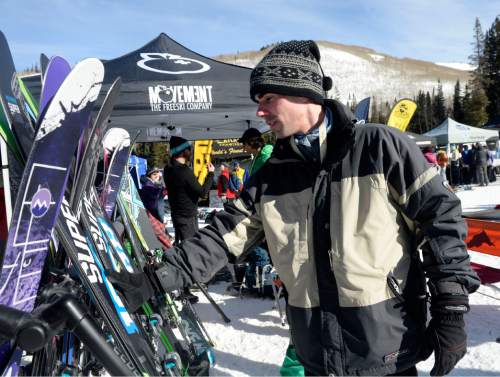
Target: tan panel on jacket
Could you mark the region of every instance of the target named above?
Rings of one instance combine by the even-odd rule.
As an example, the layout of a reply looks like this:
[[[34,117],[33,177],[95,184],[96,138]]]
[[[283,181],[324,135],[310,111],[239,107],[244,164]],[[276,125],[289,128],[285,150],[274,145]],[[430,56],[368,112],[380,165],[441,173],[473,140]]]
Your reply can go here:
[[[261,218],[271,257],[276,268],[289,293],[289,304],[296,307],[309,308],[319,306],[318,290],[312,242],[312,238],[307,236],[312,234],[312,222],[309,216],[309,208],[312,197],[312,191],[310,188],[298,193],[293,193],[276,196],[262,196],[260,206]]]
[[[332,182],[331,200],[332,205],[330,230],[332,242],[332,248],[330,252],[331,266],[334,272],[338,288],[340,305],[344,307],[356,307],[372,305],[394,297],[387,284],[387,275],[392,273],[403,289],[410,262],[411,237],[402,217],[389,199],[389,194],[385,178],[381,173],[372,176],[346,178],[339,182]]]
[[[249,248],[249,245],[252,245],[262,241],[264,235],[263,234],[262,225],[258,215],[252,215],[251,212],[246,209],[241,199],[237,199],[233,202],[236,207],[243,214],[242,220],[235,226],[233,230],[227,233],[222,236],[230,252],[238,258]]]

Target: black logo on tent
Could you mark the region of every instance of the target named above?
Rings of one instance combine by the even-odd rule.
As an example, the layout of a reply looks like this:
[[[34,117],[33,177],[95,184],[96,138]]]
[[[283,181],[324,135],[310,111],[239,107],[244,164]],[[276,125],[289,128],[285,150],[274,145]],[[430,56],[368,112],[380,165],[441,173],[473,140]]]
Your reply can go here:
[[[167,53],[140,53],[141,59],[136,65],[143,69],[154,72],[168,74],[193,74],[202,73],[210,70],[210,66],[204,62],[197,60],[180,56],[178,55]]]

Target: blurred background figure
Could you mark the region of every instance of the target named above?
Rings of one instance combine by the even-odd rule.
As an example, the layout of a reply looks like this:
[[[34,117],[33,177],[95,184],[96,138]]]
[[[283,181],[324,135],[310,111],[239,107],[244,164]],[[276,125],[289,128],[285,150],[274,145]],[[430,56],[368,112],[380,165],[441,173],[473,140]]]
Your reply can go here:
[[[149,169],[146,174],[141,177],[142,188],[139,191],[141,199],[146,209],[157,219],[163,223],[164,221],[164,207],[163,194],[164,186],[162,180],[161,168],[154,167]]]
[[[435,153],[433,152],[433,148],[430,146],[428,146],[423,149],[423,154],[425,158],[430,164],[437,165],[437,161]]]
[[[223,204],[234,201],[235,195],[230,189],[229,187],[230,175],[230,171],[228,165],[223,162],[220,166],[220,174],[217,183],[217,194],[221,200]]]

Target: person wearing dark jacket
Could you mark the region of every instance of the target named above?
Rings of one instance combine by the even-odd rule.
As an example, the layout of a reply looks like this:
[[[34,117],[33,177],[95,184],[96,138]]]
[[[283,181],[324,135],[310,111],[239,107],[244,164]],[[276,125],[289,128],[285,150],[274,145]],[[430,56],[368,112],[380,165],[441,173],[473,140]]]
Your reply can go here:
[[[198,229],[198,201],[208,196],[214,177],[214,166],[211,164],[207,165],[208,174],[203,185],[200,185],[192,171],[187,164],[191,158],[191,145],[187,140],[181,137],[172,136],[170,140],[170,148],[171,160],[164,170],[164,180],[167,188],[172,220],[175,231],[176,245],[194,235]]]
[[[394,128],[375,124],[354,125],[354,116],[338,101],[324,99],[332,84],[331,79],[323,76],[318,45],[312,41],[290,41],[276,45],[251,72],[250,97],[258,103],[257,115],[263,118],[277,138],[272,156],[249,180],[240,197],[216,214],[212,223],[176,248],[169,249],[155,275],[166,291],[193,283],[190,277],[207,282],[226,262],[240,259],[265,237],[275,267],[288,292],[287,311],[293,343],[307,375],[417,375],[416,364],[435,353],[435,363],[430,375],[446,375],[466,353],[467,343],[463,316],[469,311],[468,294],[479,287],[479,279],[472,269],[464,240],[468,229],[461,215],[460,200],[443,185],[443,180],[425,160],[415,143]],[[427,304],[426,279],[430,293],[430,322],[426,324]],[[190,269],[192,275],[185,272],[182,266]]]
[[[161,170],[158,168],[152,168],[147,171],[145,176],[141,177],[142,188],[139,191],[140,196],[145,208],[158,220],[163,223],[164,221],[163,217],[163,213],[160,208],[160,198],[162,194],[164,188],[161,182]]]
[[[487,171],[488,152],[480,143],[476,143],[476,151],[474,155],[474,161],[476,176],[476,183],[481,186],[487,186],[489,183]]]

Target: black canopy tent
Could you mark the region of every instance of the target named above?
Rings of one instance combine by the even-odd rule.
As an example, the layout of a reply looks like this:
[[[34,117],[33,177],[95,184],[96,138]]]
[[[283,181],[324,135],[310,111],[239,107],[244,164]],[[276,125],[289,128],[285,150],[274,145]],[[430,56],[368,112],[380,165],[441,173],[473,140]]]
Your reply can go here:
[[[196,53],[186,48],[162,33],[156,38],[142,47],[121,57],[112,60],[104,61],[105,73],[103,89],[98,102],[102,101],[107,90],[116,77],[120,76],[122,80],[121,94],[110,119],[110,126],[126,128],[132,136],[140,131],[138,141],[155,141],[166,140],[174,134],[190,140],[237,138],[250,126],[263,131],[268,127],[255,116],[256,104],[249,99],[249,80],[251,69],[219,62]],[[24,80],[33,95],[38,99],[40,91],[40,78],[29,77]]]

